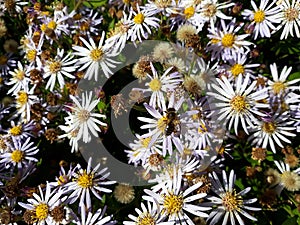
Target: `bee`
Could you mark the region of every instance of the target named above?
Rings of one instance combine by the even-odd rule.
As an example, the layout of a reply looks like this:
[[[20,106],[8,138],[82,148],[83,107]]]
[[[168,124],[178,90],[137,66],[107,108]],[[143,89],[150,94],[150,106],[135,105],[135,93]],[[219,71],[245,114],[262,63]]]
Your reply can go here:
[[[166,122],[165,135],[168,136],[172,134],[174,131],[174,134],[178,134],[180,130],[180,121],[175,109],[173,108],[168,108],[166,112]]]

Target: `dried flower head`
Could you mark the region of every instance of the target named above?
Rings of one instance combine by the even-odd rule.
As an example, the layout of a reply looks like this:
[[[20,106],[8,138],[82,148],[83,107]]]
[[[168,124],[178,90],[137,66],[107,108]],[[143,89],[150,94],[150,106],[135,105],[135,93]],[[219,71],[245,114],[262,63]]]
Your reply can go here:
[[[183,42],[186,43],[186,42],[190,42],[192,37],[197,34],[197,32],[196,28],[192,25],[184,25],[180,27],[177,32],[177,36],[176,36],[178,40]]]
[[[271,189],[266,189],[268,190],[264,191],[262,195],[260,196],[259,200],[260,204],[264,207],[271,208],[276,204],[277,198],[277,192],[276,194],[275,190]]]
[[[126,204],[132,202],[135,197],[135,195],[134,188],[131,186],[127,184],[118,184],[115,188],[114,193],[113,193],[116,200],[121,203]]]
[[[296,168],[299,164],[299,159],[296,155],[292,154],[287,154],[285,157],[285,163],[289,165],[291,169],[292,168]]]
[[[253,160],[262,161],[266,158],[266,149],[264,148],[252,148],[252,155],[251,157]]]
[[[122,94],[117,94],[112,96],[110,101],[111,107],[112,108],[114,112],[114,116],[117,118],[118,116],[122,115],[123,111],[127,112],[126,106],[126,102],[125,99],[124,99]]]

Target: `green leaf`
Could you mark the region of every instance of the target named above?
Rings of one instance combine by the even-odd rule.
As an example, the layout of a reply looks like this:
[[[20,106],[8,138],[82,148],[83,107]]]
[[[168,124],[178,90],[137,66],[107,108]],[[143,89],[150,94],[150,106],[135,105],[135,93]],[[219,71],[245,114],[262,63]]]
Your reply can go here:
[[[106,106],[105,102],[101,101],[97,104],[97,107],[100,113],[104,111],[105,111],[106,107]]]
[[[293,218],[290,218],[284,221],[285,222],[281,225],[297,225],[298,223],[297,222],[297,218],[295,217],[291,217]]]
[[[289,81],[296,79],[299,79],[300,77],[300,71],[298,72],[296,72],[289,75],[287,79]]]
[[[91,7],[96,8],[104,5],[107,4],[107,0],[91,0],[93,1],[86,0],[88,1],[84,1],[83,4],[84,5],[88,7]]]

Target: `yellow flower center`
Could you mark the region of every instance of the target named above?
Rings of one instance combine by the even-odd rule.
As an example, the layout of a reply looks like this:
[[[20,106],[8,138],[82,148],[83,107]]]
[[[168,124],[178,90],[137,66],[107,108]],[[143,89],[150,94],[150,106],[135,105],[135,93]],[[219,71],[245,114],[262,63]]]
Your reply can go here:
[[[28,97],[27,93],[23,91],[19,91],[21,92],[18,92],[18,96],[17,100],[19,104],[23,105],[27,103]]]
[[[11,160],[17,163],[21,162],[23,158],[24,154],[24,152],[17,149],[15,150],[11,153]]]
[[[276,93],[276,95],[285,90],[286,86],[283,82],[279,81],[275,82],[274,83],[272,86],[272,88],[275,95]]]
[[[198,128],[198,133],[203,134],[207,132],[208,130],[204,123],[200,121],[200,126]]]
[[[160,118],[157,122],[157,127],[161,132],[165,132],[164,131],[166,128],[168,119],[165,117]]]
[[[6,56],[2,55],[0,57],[0,65],[6,65],[6,64],[8,60],[8,58]]]
[[[143,23],[145,18],[143,14],[142,13],[138,13],[134,18],[135,19],[133,19],[135,24],[142,24]]]
[[[95,49],[91,50],[90,55],[90,56],[93,61],[97,61],[101,60],[103,55],[104,55],[104,52],[100,49],[96,48],[98,49]]]
[[[248,108],[249,108],[249,102],[248,104],[244,96],[240,96],[239,95],[235,96],[235,97],[231,99],[230,103],[231,107],[235,112],[240,113],[244,111]]]
[[[232,192],[226,192],[224,196],[222,198],[222,203],[225,208],[226,211],[232,211],[237,210],[242,203],[242,197],[239,195],[237,195],[235,190]]]
[[[269,134],[273,134],[276,129],[276,124],[273,122],[264,122],[262,126],[262,130],[267,133]]]
[[[62,185],[68,182],[68,177],[63,175],[60,175],[57,182],[59,184],[57,185]]]
[[[136,225],[156,225],[156,221],[148,212],[144,214],[139,216],[137,219]]]
[[[147,148],[150,142],[151,138],[152,137],[146,137],[148,138],[143,138],[141,139],[141,143],[144,148]]]
[[[195,8],[192,6],[185,8],[184,12],[185,16],[188,20],[190,18],[194,15],[195,11]]]
[[[49,22],[47,26],[48,28],[54,30],[55,29],[57,25],[56,22],[52,20],[52,21]]]
[[[260,23],[264,21],[265,17],[265,12],[261,10],[259,10],[254,13],[254,18],[253,19],[256,23]]]
[[[236,64],[231,67],[231,72],[234,77],[236,77],[240,74],[244,74],[245,70],[243,65],[239,64]]]
[[[284,15],[287,21],[292,22],[290,21],[294,21],[299,18],[299,10],[298,10],[294,8],[291,8],[287,9],[284,13]]]
[[[92,174],[87,174],[86,170],[84,170],[83,174],[79,175],[78,179],[77,177],[77,182],[80,187],[85,188],[90,188],[93,184],[93,179],[94,175]]]
[[[149,86],[150,88],[153,92],[155,91],[159,91],[161,89],[162,85],[161,81],[158,79],[156,78],[154,79],[149,82]]]
[[[168,215],[177,214],[182,210],[183,204],[183,197],[184,196],[180,195],[169,194],[164,197],[164,201],[163,204],[164,210],[166,210]]]
[[[49,68],[49,69],[51,73],[56,73],[61,70],[61,62],[57,61],[54,61],[50,63]]]
[[[225,34],[222,39],[221,42],[224,47],[229,47],[230,49],[233,45],[235,40],[235,36],[234,35],[229,33],[230,34]]]
[[[24,79],[25,75],[24,71],[20,70],[18,70],[14,75],[14,76],[17,80],[22,81]]]
[[[204,7],[205,11],[204,9],[204,16],[208,17],[212,17],[216,14],[217,10],[215,5],[213,4],[206,4]]]
[[[123,3],[128,5],[130,2],[130,0],[122,0],[123,2]]]
[[[42,203],[38,205],[35,209],[35,211],[37,219],[41,220],[45,220],[48,216],[49,208],[45,203]]]
[[[47,28],[47,25],[45,24],[43,24],[40,26],[41,30],[41,31],[45,32]]]
[[[31,50],[29,50],[26,55],[27,59],[31,62],[33,62],[35,60],[37,53],[37,51],[33,49]]]
[[[78,118],[81,123],[83,123],[87,121],[90,117],[90,112],[87,110],[83,109],[79,111],[77,115]]]
[[[19,126],[15,126],[10,129],[9,132],[11,135],[16,136],[20,135],[22,132],[22,127],[20,124]]]

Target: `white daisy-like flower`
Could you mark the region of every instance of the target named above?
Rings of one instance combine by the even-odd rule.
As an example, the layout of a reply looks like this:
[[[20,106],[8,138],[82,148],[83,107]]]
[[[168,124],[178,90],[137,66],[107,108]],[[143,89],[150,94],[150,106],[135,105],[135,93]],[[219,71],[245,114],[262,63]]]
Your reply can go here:
[[[219,0],[204,0],[200,2],[201,7],[200,14],[205,20],[209,22],[211,28],[214,29],[215,25],[216,22],[218,18],[225,20],[229,20],[233,18],[230,16],[225,15],[221,10],[224,9],[228,8],[234,5],[236,3],[230,1],[218,3]]]
[[[19,140],[23,140],[29,137],[32,137],[33,135],[31,131],[33,131],[35,128],[35,124],[34,126],[33,121],[31,121],[28,123],[18,123],[16,124],[12,119],[10,128],[6,131],[9,136],[14,140],[14,139]]]
[[[24,67],[20,61],[18,61],[18,68],[14,69],[14,71],[9,71],[9,73],[12,77],[10,78],[9,82],[6,83],[6,85],[13,86],[8,90],[7,94],[11,94],[12,93],[16,94],[17,93],[23,89],[25,89],[26,86],[28,86],[30,79],[31,78],[27,77],[27,73],[28,71],[26,66],[24,69]]]
[[[26,87],[15,94],[16,103],[16,107],[19,114],[21,114],[21,116],[24,122],[29,122],[30,120],[31,111],[31,107],[34,103],[38,103],[38,98],[34,93],[35,86],[34,86],[30,89],[29,90],[29,86],[24,86]]]
[[[84,38],[80,37],[80,39],[86,47],[78,46],[73,46],[73,50],[77,51],[72,54],[82,57],[78,59],[78,64],[82,66],[78,69],[81,71],[86,69],[84,78],[91,80],[94,75],[95,80],[97,81],[99,77],[100,71],[101,69],[107,78],[114,73],[110,70],[115,67],[118,62],[112,59],[110,59],[116,55],[110,51],[112,51],[111,47],[106,44],[104,44],[105,32],[103,32],[100,41],[97,47],[94,41],[90,36],[88,43]]]
[[[44,73],[43,78],[49,78],[48,80],[45,88],[51,90],[49,91],[53,91],[54,88],[57,81],[57,79],[60,87],[62,89],[65,84],[64,76],[65,76],[71,79],[75,78],[75,76],[71,74],[71,73],[75,71],[77,67],[75,66],[76,60],[72,60],[73,58],[74,57],[70,53],[63,57],[64,53],[64,49],[59,50],[61,49],[58,48],[56,57],[54,59],[50,59],[46,61],[44,69]]]
[[[261,0],[259,7],[257,7],[257,6],[253,0],[251,2],[251,3],[253,10],[245,9],[242,13],[243,16],[247,18],[251,21],[250,26],[254,27],[253,33],[254,31],[254,40],[255,40],[259,37],[266,37],[270,38],[271,36],[271,32],[277,28],[273,25],[282,21],[279,17],[280,8],[276,5],[275,6],[273,5],[277,2],[272,0],[270,4],[268,0]]]
[[[61,190],[59,189],[53,189],[51,192],[51,187],[47,183],[46,188],[46,190],[45,195],[39,185],[39,191],[40,195],[33,193],[33,198],[27,199],[28,203],[24,203],[20,202],[18,204],[22,207],[29,211],[33,212],[33,215],[36,220],[36,222],[32,224],[37,225],[53,225],[53,219],[51,218],[51,214],[50,214],[53,209],[61,203],[60,199],[62,194]]]
[[[288,93],[289,91],[298,90],[299,88],[299,86],[293,86],[293,84],[295,84],[299,82],[300,81],[299,77],[298,79],[294,79],[290,81],[287,81],[287,79],[291,72],[292,68],[293,67],[289,67],[289,69],[286,65],[282,70],[279,76],[278,77],[278,72],[277,68],[276,63],[274,63],[270,65],[271,73],[273,80],[274,81],[268,80],[268,85],[269,85],[271,90],[274,94],[275,95],[279,95]]]
[[[117,222],[112,220],[112,216],[103,216],[105,215],[106,207],[103,210],[100,208],[94,213],[87,211],[89,212],[83,211],[81,215],[81,219],[79,219],[76,221],[76,225],[110,225],[117,224],[115,223]]]
[[[16,14],[21,14],[25,11],[23,11],[23,7],[26,5],[28,5],[28,3],[27,1],[17,0],[13,0],[13,4],[9,2],[7,4],[6,1],[0,2],[0,11],[4,12],[6,11],[13,14],[18,13]]]
[[[86,208],[90,210],[92,206],[92,202],[90,192],[98,199],[102,200],[101,193],[110,193],[113,191],[102,186],[113,184],[117,182],[106,180],[110,174],[109,172],[105,173],[108,168],[105,168],[99,171],[100,163],[98,163],[92,170],[91,166],[92,158],[90,157],[88,161],[87,169],[82,169],[78,163],[78,172],[73,173],[73,177],[72,181],[67,183],[64,187],[67,192],[72,192],[68,197],[67,201],[72,205],[76,200],[80,198],[79,203],[79,211],[83,212]]]
[[[75,106],[65,106],[72,110],[72,113],[68,112],[69,116],[65,118],[66,125],[70,125],[70,129],[67,133],[73,132],[77,132],[77,138],[78,140],[82,138],[85,143],[89,142],[91,138],[90,132],[96,137],[98,137],[98,133],[96,133],[101,131],[98,125],[102,126],[106,126],[106,123],[100,121],[98,118],[105,118],[105,115],[98,113],[94,113],[92,112],[97,105],[101,99],[92,100],[92,91],[83,93],[82,94],[81,104],[74,96],[70,96],[71,100],[75,103]],[[63,129],[66,127],[60,127]]]
[[[281,161],[277,161],[275,160],[274,162],[279,170],[280,172],[280,181],[278,185],[275,189],[279,195],[284,188],[291,192],[298,191],[300,190],[300,168],[296,168],[298,169],[292,171],[291,172],[290,167],[288,164]]]
[[[281,20],[281,24],[276,28],[276,31],[280,30],[283,26],[283,30],[281,34],[280,39],[286,39],[290,34],[293,38],[294,36],[294,30],[295,32],[297,37],[300,38],[300,34],[299,30],[300,24],[300,0],[284,0],[280,2],[279,6],[281,10],[281,12],[279,12],[279,19]]]
[[[13,139],[13,143],[11,147],[10,145],[9,151],[4,153],[0,155],[0,163],[9,164],[16,166],[20,169],[20,168],[25,167],[31,162],[35,162],[39,161],[34,157],[39,150],[36,146],[32,146],[35,144],[32,142],[30,142],[30,138],[27,138],[25,142],[23,144],[21,140],[17,140]]]
[[[265,89],[253,92],[256,85],[256,81],[252,82],[249,86],[250,78],[248,73],[243,80],[243,78],[240,74],[236,80],[235,85],[230,83],[224,75],[221,79],[218,78],[216,79],[218,84],[212,84],[212,89],[207,94],[210,96],[214,97],[211,104],[218,121],[222,121],[225,120],[226,125],[229,121],[228,128],[229,131],[233,125],[236,134],[238,134],[238,127],[241,121],[243,130],[248,133],[247,125],[254,127],[253,122],[257,121],[255,115],[261,116],[265,116],[264,112],[260,112],[258,108],[264,108],[268,107],[268,104],[258,103],[259,100],[267,99],[268,95]]]
[[[218,197],[213,196],[206,198],[211,201],[211,205],[214,208],[209,215],[207,221],[212,220],[207,224],[212,225],[217,223],[223,217],[222,225],[228,224],[229,219],[231,225],[235,225],[237,220],[239,225],[243,225],[245,224],[240,215],[240,214],[253,221],[257,221],[257,219],[244,210],[258,211],[262,209],[254,207],[246,206],[253,203],[257,201],[257,198],[244,200],[244,195],[248,193],[252,188],[248,187],[241,191],[237,193],[235,187],[234,189],[236,177],[232,169],[228,178],[226,172],[222,170],[222,178],[223,176],[222,184],[215,172],[209,175],[211,179],[212,186],[212,190]]]
[[[208,28],[210,34],[206,36],[211,39],[206,47],[207,51],[212,51],[212,59],[223,59],[225,62],[229,58],[238,53],[244,53],[250,50],[249,46],[254,44],[250,42],[245,40],[244,39],[250,35],[246,34],[237,35],[238,31],[242,28],[243,24],[236,25],[236,21],[234,18],[227,26],[222,18],[221,23],[221,28]]]
[[[155,108],[157,107],[166,110],[166,109],[162,107],[165,106],[165,96],[167,92],[172,91],[183,81],[181,74],[177,72],[174,72],[170,73],[173,68],[173,67],[168,68],[163,74],[162,76],[159,76],[158,73],[154,67],[152,63],[150,63],[152,73],[152,77],[150,74],[147,74],[148,78],[150,78],[151,81],[150,81],[145,84],[148,88],[144,89],[140,88],[134,88],[134,90],[138,90],[143,92],[144,93],[151,92],[151,96],[150,98],[149,105]]]
[[[208,214],[202,211],[207,211],[211,209],[210,207],[205,207],[195,201],[199,200],[198,201],[206,196],[206,193],[201,193],[193,195],[192,193],[202,185],[202,182],[199,182],[183,190],[182,185],[182,175],[180,170],[174,170],[174,173],[172,181],[172,185],[164,186],[161,194],[154,192],[150,190],[144,190],[148,196],[143,196],[143,199],[157,204],[159,209],[161,210],[160,213],[163,217],[167,217],[167,221],[173,221],[177,224],[187,225],[194,224],[191,219],[186,213],[187,212],[193,215],[206,218]]]
[[[253,128],[254,133],[249,137],[249,140],[252,140],[252,144],[260,147],[265,148],[269,145],[274,153],[276,153],[275,143],[282,148],[284,148],[282,141],[286,143],[292,143],[286,136],[291,137],[297,136],[291,131],[296,131],[296,127],[294,125],[295,121],[289,119],[289,111],[282,112],[278,111],[270,118],[262,118],[262,120],[258,122],[258,125]]]
[[[131,41],[134,42],[138,39],[141,43],[142,41],[142,36],[144,39],[148,39],[148,36],[152,33],[151,29],[158,29],[159,27],[159,19],[154,16],[153,12],[149,12],[146,7],[141,10],[139,5],[137,3],[137,12],[136,12],[131,8],[129,16],[131,18],[133,17],[132,21],[130,25],[129,33]]]
[[[148,224],[163,225],[172,225],[175,223],[173,222],[164,222],[164,220],[165,218],[161,216],[161,215],[158,208],[157,208],[156,204],[147,201],[147,205],[146,207],[144,203],[141,203],[141,210],[137,208],[135,208],[135,210],[138,215],[139,216],[135,216],[131,214],[128,215],[128,217],[133,221],[123,221],[123,224],[126,225],[144,225]]]

